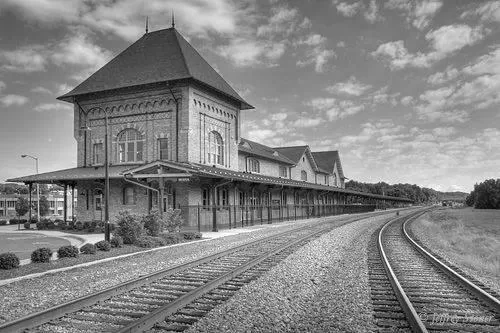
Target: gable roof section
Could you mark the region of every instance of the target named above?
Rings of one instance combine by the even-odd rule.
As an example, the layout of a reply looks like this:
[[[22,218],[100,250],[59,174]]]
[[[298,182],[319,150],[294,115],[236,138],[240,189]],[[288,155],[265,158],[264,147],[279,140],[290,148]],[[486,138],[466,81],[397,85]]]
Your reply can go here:
[[[174,28],[169,28],[145,34],[139,39],[75,88],[57,99],[68,101],[70,97],[91,93],[140,85],[164,82],[183,79],[192,79],[210,87],[240,103],[242,109],[250,109],[254,108],[244,100],[238,94]]]
[[[248,154],[257,156],[276,161],[290,165],[294,165],[295,163],[283,154],[272,148],[258,143],[247,139],[241,138],[240,145],[239,143],[238,150]]]
[[[328,171],[319,167],[316,162],[310,150],[309,146],[305,145],[303,146],[280,147],[274,148],[274,149],[286,156],[296,164],[300,163],[299,162],[301,157],[305,154],[307,155],[313,168],[316,172],[329,173]]]
[[[336,163],[340,178],[345,178],[343,172],[338,151],[322,151],[320,152],[311,152],[318,166],[323,169],[328,171],[329,173],[333,172],[335,164]]]

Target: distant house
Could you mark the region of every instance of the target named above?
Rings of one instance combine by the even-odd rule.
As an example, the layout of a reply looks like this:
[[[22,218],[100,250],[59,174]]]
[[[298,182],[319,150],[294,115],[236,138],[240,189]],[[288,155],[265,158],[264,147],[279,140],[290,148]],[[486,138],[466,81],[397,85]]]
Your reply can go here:
[[[17,218],[17,214],[15,208],[19,197],[23,197],[29,200],[29,196],[25,194],[24,195],[12,194],[0,194],[0,220],[8,220],[13,218]],[[49,213],[43,218],[56,219],[64,219],[64,196],[61,191],[57,191],[44,195],[49,203]],[[67,214],[71,217],[73,212],[73,209],[76,208],[77,202],[76,197],[72,203],[72,195],[70,193],[67,197],[66,210]],[[33,216],[36,216],[35,208],[37,207],[37,200],[36,195],[32,195],[32,206],[33,208],[32,212]],[[29,218],[29,212],[21,218]]]

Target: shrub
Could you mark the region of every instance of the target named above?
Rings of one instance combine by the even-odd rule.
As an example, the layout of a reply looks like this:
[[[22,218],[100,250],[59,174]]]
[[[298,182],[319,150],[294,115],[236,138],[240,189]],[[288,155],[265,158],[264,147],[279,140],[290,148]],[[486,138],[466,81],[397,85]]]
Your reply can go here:
[[[116,235],[112,237],[110,241],[112,247],[119,248],[121,248],[123,245],[123,238],[120,236]]]
[[[0,254],[0,269],[4,269],[7,270],[19,267],[20,263],[19,258],[13,253],[7,252],[9,253],[4,253]]]
[[[157,237],[163,230],[165,223],[164,219],[162,217],[159,212],[160,211],[155,210],[150,213],[151,214],[145,215],[142,219],[142,221],[144,225],[144,229],[146,229],[147,235]]]
[[[148,236],[142,236],[137,239],[137,240],[135,244],[136,245],[143,248],[152,248],[154,247],[167,245],[167,244],[164,239],[160,237]]]
[[[55,225],[56,223],[57,228],[60,228],[61,230],[65,230],[67,226],[67,223],[64,221],[60,219],[55,219],[57,220],[54,220]]]
[[[70,245],[68,246],[63,246],[59,248],[57,252],[58,256],[58,258],[73,257],[78,257],[79,253],[79,251],[77,247]]]
[[[38,221],[36,217],[32,217],[30,221],[32,223],[37,223]]]
[[[77,221],[75,224],[75,228],[76,230],[80,230],[80,231],[84,229],[84,225],[81,221]]]
[[[23,224],[29,221],[26,219],[20,219],[19,222],[19,224]]]
[[[179,232],[180,228],[184,221],[181,215],[181,210],[179,209],[166,209],[168,210],[164,213],[163,218],[165,222],[165,226],[164,227],[170,232]]]
[[[24,228],[26,229],[30,229],[30,223],[29,222],[25,222],[24,224]]]
[[[84,254],[95,254],[97,250],[95,245],[90,243],[87,243],[80,248],[80,252]]]
[[[52,254],[52,250],[49,248],[39,248],[35,250],[34,250],[31,255],[31,261],[34,263],[42,263],[49,262],[51,258]]]
[[[86,221],[84,222],[83,223],[83,229],[87,230],[91,228],[91,223],[90,221]]]
[[[137,239],[142,236],[144,232],[142,223],[138,219],[135,215],[130,214],[128,211],[123,211],[119,213],[117,220],[117,227],[114,231],[114,235],[122,236],[124,244],[132,244],[136,243]]]
[[[100,251],[110,251],[111,249],[111,243],[105,240],[101,241],[100,241],[95,244],[96,248]]]
[[[7,223],[7,221],[5,220],[0,220],[0,225],[6,225]]]
[[[90,222],[90,223],[87,229],[88,229],[89,232],[94,232],[96,229],[97,225],[97,221],[94,221]]]
[[[166,241],[166,245],[180,243],[183,238],[179,233],[164,233],[160,234],[160,237]]]
[[[184,239],[187,240],[200,239],[202,237],[201,233],[197,232],[183,232],[182,234]]]
[[[52,230],[56,228],[56,226],[54,222],[50,220],[49,220],[45,222],[45,225],[46,229]]]
[[[9,220],[9,224],[19,224],[19,220],[15,218]]]
[[[67,228],[69,230],[75,229],[75,225],[76,221],[69,221]]]

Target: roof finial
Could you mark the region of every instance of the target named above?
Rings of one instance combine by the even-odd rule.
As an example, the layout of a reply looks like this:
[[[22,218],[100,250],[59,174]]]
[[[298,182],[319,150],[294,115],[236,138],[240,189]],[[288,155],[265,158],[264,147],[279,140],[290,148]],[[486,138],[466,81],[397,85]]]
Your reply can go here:
[[[171,20],[172,28],[175,28],[175,22],[174,11],[172,10],[171,16]]]
[[[146,20],[145,29],[146,35],[148,32],[148,16],[146,16]]]

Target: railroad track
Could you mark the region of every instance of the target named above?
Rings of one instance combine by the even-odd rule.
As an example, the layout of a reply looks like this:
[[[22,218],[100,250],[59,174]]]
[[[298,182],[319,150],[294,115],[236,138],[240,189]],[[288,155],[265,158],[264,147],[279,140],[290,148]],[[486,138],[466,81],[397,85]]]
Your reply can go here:
[[[327,222],[292,230],[243,245],[185,264],[157,272],[75,300],[17,320],[0,325],[0,332],[18,332],[22,331],[37,332],[140,332],[148,330],[155,332],[181,332],[188,328],[213,308],[226,300],[243,286],[257,278],[302,246],[321,235],[345,224],[385,213],[377,213],[354,217],[350,217],[334,226]]]
[[[412,214],[389,222],[380,229],[377,241],[380,263],[376,262],[376,255],[372,255],[369,259],[369,264],[371,269],[370,278],[376,322],[382,332],[500,332],[500,301],[495,294],[485,290],[451,268],[423,248],[408,234],[407,225],[426,211]]]

